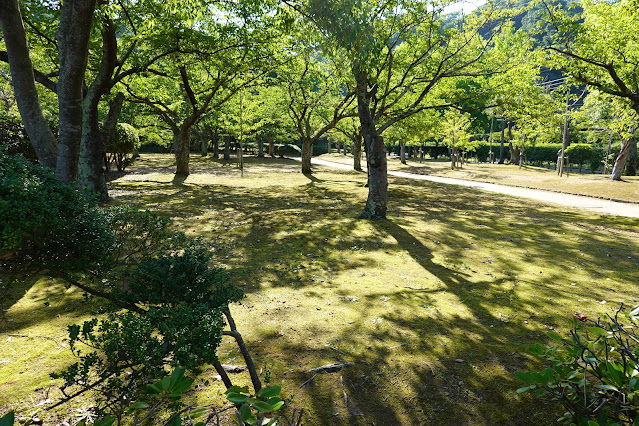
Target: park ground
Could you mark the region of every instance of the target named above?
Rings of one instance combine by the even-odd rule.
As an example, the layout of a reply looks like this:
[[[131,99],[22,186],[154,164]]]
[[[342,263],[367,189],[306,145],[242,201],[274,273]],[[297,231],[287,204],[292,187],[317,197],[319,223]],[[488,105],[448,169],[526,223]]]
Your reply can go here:
[[[390,177],[390,199],[388,221],[356,220],[366,200],[365,173],[316,167],[313,176],[302,176],[299,163],[284,159],[248,159],[242,178],[234,163],[192,156],[192,174],[186,179],[174,179],[171,155],[144,155],[125,175],[109,183],[114,204],[128,204],[172,216],[177,227],[208,242],[215,253],[216,265],[226,268],[247,297],[231,309],[262,373],[281,385],[293,408],[304,408],[307,425],[458,425],[469,424],[504,425],[552,424],[563,412],[560,407],[514,391],[523,385],[512,376],[515,371],[542,366],[525,351],[529,344],[548,341],[547,331],[566,334],[575,312],[594,318],[612,313],[621,305],[639,305],[639,234],[635,219],[601,215],[448,185]],[[102,313],[99,304],[85,302],[82,293],[45,277],[4,277],[3,314],[0,318],[0,412],[14,407],[20,415],[65,419],[80,416],[91,402],[85,400],[54,413],[43,413],[44,401],[59,396],[47,374],[72,362],[65,339],[67,325]],[[213,368],[198,375],[190,401],[223,404],[223,385],[213,379]],[[228,341],[218,350],[222,363],[241,364],[241,356]],[[335,362],[353,362],[341,372],[313,375],[307,369]],[[240,373],[233,381],[249,383]],[[390,169],[403,166],[392,159]],[[578,180],[572,173],[565,181]]]

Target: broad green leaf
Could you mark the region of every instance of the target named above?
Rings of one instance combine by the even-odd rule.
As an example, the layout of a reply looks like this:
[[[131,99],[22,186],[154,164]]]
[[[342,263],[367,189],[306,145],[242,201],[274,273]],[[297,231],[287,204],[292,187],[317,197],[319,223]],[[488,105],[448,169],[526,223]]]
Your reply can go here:
[[[227,399],[231,402],[235,403],[236,404],[240,404],[246,402],[249,398],[248,396],[237,393],[228,393],[227,395]]]
[[[138,401],[134,403],[127,409],[127,412],[131,413],[136,410],[141,409],[148,408],[150,405],[147,403],[143,401]]]
[[[261,398],[270,398],[278,395],[281,391],[281,386],[279,385],[275,385],[277,386],[268,387],[264,388],[259,391],[258,390],[257,396]]]
[[[525,392],[529,390],[535,389],[538,386],[534,385],[530,385],[530,386],[520,388],[516,390],[516,393],[520,394]]]
[[[608,385],[596,385],[595,387],[606,390],[617,391],[619,390],[616,386]]]
[[[232,387],[228,388],[225,392],[226,394],[233,393],[238,393],[249,394],[248,387],[230,386]]]
[[[189,416],[192,418],[196,418],[200,417],[208,412],[208,409],[205,407],[198,407],[191,409],[189,412]]]
[[[273,407],[269,404],[265,402],[261,401],[257,401],[252,404],[253,408],[254,408],[259,411],[265,413],[271,412],[273,411]]]
[[[176,368],[171,375],[170,382],[171,388],[172,388],[179,382],[180,382],[183,377],[185,372],[185,368]]]
[[[13,411],[10,411],[0,419],[0,426],[13,426],[14,424],[15,419],[15,415]]]

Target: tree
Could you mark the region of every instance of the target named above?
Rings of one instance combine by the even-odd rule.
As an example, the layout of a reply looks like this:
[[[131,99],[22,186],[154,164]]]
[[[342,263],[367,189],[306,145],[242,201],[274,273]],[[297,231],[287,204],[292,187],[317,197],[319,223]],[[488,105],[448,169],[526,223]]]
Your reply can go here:
[[[558,7],[546,4],[547,19],[556,30],[548,49],[556,54],[555,59],[559,65],[565,67],[576,80],[600,91],[618,98],[625,103],[639,115],[639,82],[636,71],[639,66],[639,55],[634,38],[628,35],[639,33],[639,3],[635,0],[623,0],[611,2],[597,2],[586,0],[580,3],[583,8],[583,13],[572,17]],[[632,137],[626,137],[622,142],[622,147],[615,163],[615,171],[612,176],[612,180],[619,180],[627,158],[632,148]]]
[[[386,218],[388,191],[386,156],[382,133],[392,125],[422,110],[436,106],[429,94],[442,80],[456,76],[484,73],[476,67],[489,48],[495,32],[490,28],[491,8],[487,8],[485,14],[468,18],[462,28],[443,28],[441,23],[442,9],[441,5],[400,0],[390,1],[362,1],[346,0],[322,1],[312,0],[304,1],[284,0],[292,7],[313,22],[322,36],[325,54],[337,53],[348,58],[352,78],[355,82],[355,91],[362,134],[366,147],[369,176],[369,192],[365,208],[359,217],[375,219]],[[488,38],[481,37],[480,29],[488,33]]]
[[[335,127],[340,120],[354,114],[351,108],[354,93],[350,91],[343,85],[336,67],[331,63],[317,57],[317,52],[308,52],[303,52],[291,59],[286,68],[281,74],[286,85],[289,99],[288,105],[289,113],[302,142],[302,173],[311,174],[311,158],[314,143],[322,136]]]

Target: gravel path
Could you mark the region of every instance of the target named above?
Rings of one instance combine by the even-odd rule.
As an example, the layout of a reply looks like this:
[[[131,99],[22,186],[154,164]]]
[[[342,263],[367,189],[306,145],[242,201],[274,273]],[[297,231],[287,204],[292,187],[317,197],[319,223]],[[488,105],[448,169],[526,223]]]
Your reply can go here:
[[[525,198],[548,203],[612,215],[639,218],[639,204],[618,202],[591,197],[573,195],[541,190],[516,187],[458,179],[393,171],[388,171],[388,175],[404,178],[429,181],[446,184],[457,185],[490,192]],[[346,170],[352,170],[352,166],[314,158],[311,163]]]

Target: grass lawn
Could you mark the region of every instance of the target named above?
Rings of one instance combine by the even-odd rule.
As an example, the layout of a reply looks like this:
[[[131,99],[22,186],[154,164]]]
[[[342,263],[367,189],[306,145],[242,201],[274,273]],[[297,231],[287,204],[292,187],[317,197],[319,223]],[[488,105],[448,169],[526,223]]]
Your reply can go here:
[[[583,174],[575,172],[559,177],[554,169],[526,166],[520,169],[517,165],[480,163],[467,163],[461,169],[451,170],[449,160],[425,160],[421,162],[417,159],[408,159],[406,165],[402,164],[397,156],[389,157],[387,169],[419,174],[424,174],[507,185],[546,190],[639,203],[639,176],[624,176],[622,181],[612,181],[609,175],[593,174],[584,170]],[[352,165],[352,157],[334,153],[320,156],[323,160],[338,162]],[[366,163],[362,158],[363,167]]]
[[[292,398],[291,406],[306,409],[305,425],[510,425],[553,424],[563,409],[513,392],[522,385],[513,377],[513,371],[540,366],[525,352],[528,344],[547,341],[548,330],[566,334],[570,319],[577,311],[592,318],[613,312],[620,304],[639,305],[639,232],[636,220],[576,211],[459,187],[390,177],[389,219],[384,221],[356,220],[366,198],[365,174],[317,167],[311,178],[300,174],[300,164],[289,160],[248,158],[243,178],[233,164],[193,155],[191,176],[174,180],[171,156],[145,155],[122,177],[110,183],[114,204],[123,203],[168,214],[179,228],[210,243],[218,265],[229,269],[233,280],[245,290],[246,298],[231,309],[257,364]],[[45,279],[34,278],[11,282],[5,278],[4,316],[0,317],[0,413],[13,406],[23,415],[38,410],[43,399],[59,396],[51,386],[47,374],[71,361],[64,339],[66,325],[98,312],[99,306],[83,303],[81,293]],[[221,382],[209,382],[215,373],[211,367],[196,379],[193,399],[200,403],[223,402]],[[355,364],[336,373],[313,375],[306,370],[329,363],[349,361]],[[226,341],[218,351],[222,363],[239,364],[242,359],[233,345]],[[238,374],[233,381],[249,384],[248,378]],[[61,410],[59,419],[73,413]]]

